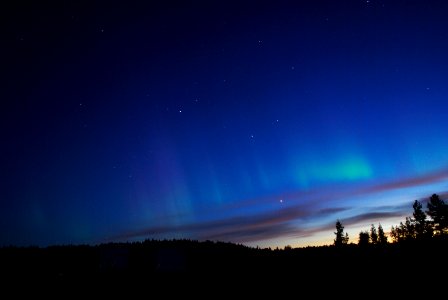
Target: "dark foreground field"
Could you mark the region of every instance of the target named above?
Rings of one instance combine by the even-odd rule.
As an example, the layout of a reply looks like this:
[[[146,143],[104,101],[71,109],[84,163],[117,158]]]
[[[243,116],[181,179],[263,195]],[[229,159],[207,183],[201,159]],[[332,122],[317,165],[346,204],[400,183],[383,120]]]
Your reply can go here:
[[[192,280],[196,278],[211,280],[217,276],[226,276],[227,280],[263,278],[297,278],[297,283],[351,281],[349,280],[383,281],[385,286],[406,277],[421,280],[438,276],[446,279],[448,243],[445,239],[401,244],[390,244],[380,247],[371,246],[365,247],[350,245],[340,248],[330,246],[280,250],[257,249],[229,243],[211,242],[201,242],[185,240],[165,241],[147,241],[140,243],[122,243],[104,244],[97,246],[62,246],[43,248],[22,248],[10,247],[0,249],[1,272],[3,283],[43,282],[52,284],[105,282],[125,284],[127,282],[145,281],[154,283],[168,279]]]

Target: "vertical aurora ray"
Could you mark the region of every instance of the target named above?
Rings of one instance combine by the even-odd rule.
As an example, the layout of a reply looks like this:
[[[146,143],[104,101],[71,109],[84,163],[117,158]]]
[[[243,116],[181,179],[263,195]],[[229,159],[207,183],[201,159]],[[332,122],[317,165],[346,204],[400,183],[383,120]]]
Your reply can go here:
[[[158,220],[166,217],[166,221],[172,224],[177,224],[182,220],[189,220],[194,218],[194,206],[193,206],[189,188],[186,179],[186,175],[183,167],[176,154],[176,151],[170,143],[165,142],[159,145],[158,149],[155,156],[152,161],[151,176],[148,176],[147,183],[153,190],[150,192],[151,198],[146,199],[147,203],[151,209],[153,209]],[[152,220],[147,221],[151,223]]]

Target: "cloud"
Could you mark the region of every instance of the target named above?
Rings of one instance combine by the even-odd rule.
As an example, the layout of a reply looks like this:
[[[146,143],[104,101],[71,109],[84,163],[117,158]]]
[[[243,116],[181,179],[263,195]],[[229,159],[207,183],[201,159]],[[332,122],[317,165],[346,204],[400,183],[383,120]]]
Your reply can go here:
[[[115,237],[111,240],[119,240],[137,238],[149,238],[153,236],[164,234],[169,235],[183,233],[195,239],[204,240],[208,239],[238,242],[250,242],[275,238],[287,235],[296,234],[299,230],[292,222],[331,215],[347,209],[348,208],[327,208],[316,211],[310,210],[302,205],[296,205],[273,211],[266,212],[249,216],[244,216],[230,217],[218,220],[203,222],[191,223],[178,226],[160,226],[146,228],[142,230],[131,231]]]
[[[404,214],[403,213],[399,211],[393,211],[389,212],[370,212],[357,215],[347,218],[343,219],[344,226],[345,225],[352,225],[360,223],[367,223],[371,221],[382,220],[383,220],[391,218],[400,217]]]
[[[220,232],[210,232],[202,236],[198,236],[200,240],[211,240],[234,241],[244,243],[271,239],[276,238],[287,235],[291,235],[297,233],[298,229],[288,223],[277,223],[273,225],[261,224],[259,226],[246,228],[236,228],[230,229]]]
[[[388,182],[365,188],[360,190],[361,193],[376,193],[393,190],[419,186],[427,184],[431,184],[439,182],[448,179],[448,169],[445,168],[440,170],[430,173],[423,175],[412,177],[407,178],[390,182]]]
[[[347,207],[334,207],[332,208],[326,208],[319,210],[319,214],[323,216],[329,215],[340,212],[351,209]]]
[[[371,211],[363,213],[346,218],[341,218],[342,224],[346,227],[355,225],[360,223],[364,224],[379,220],[385,220],[389,219],[403,216],[403,211],[401,207],[397,207],[392,211]],[[295,237],[301,238],[311,236],[318,233],[331,231],[335,229],[336,218],[334,221],[328,222],[319,226],[299,231]]]
[[[177,226],[172,226],[152,227],[141,230],[128,232],[112,239],[113,240],[119,240],[137,238],[150,238],[158,235],[185,234],[191,238],[201,240],[212,240],[229,241],[241,243],[246,243],[285,237],[309,237],[319,232],[326,231],[334,228],[334,222],[326,223],[320,226],[315,226],[308,229],[304,221],[310,219],[317,219],[321,217],[327,217],[348,210],[348,208],[329,208],[313,211],[297,207],[291,207],[280,210],[249,216],[244,216],[227,218],[215,221],[193,223]],[[381,219],[385,219],[402,216],[403,214],[402,207],[390,208],[393,211],[378,211],[365,213],[342,219],[345,226],[358,223]]]
[[[199,222],[192,222],[180,225],[153,226],[139,230],[128,231],[109,240],[140,239],[144,238],[181,236],[201,240],[217,240],[241,243],[250,243],[272,239],[303,238],[312,236],[321,232],[328,232],[334,228],[336,219],[343,221],[344,226],[352,226],[356,224],[402,217],[410,213],[412,205],[412,198],[409,203],[398,205],[385,205],[373,207],[366,207],[359,213],[350,215],[351,207],[339,206],[339,202],[351,197],[362,197],[380,193],[384,196],[385,192],[393,191],[400,189],[436,183],[448,178],[448,170],[444,170],[425,175],[375,185],[319,191],[315,193],[298,191],[294,193],[290,193],[259,198],[244,202],[240,207],[233,206],[223,206],[220,210],[216,211],[217,215],[224,216],[219,219]],[[250,210],[256,208],[260,212],[249,215],[237,209],[248,205]],[[272,209],[271,203],[278,203],[278,199],[285,199],[285,205],[279,209]],[[424,205],[427,198],[420,199]],[[447,192],[438,192],[446,196]],[[325,204],[329,207],[321,207]],[[330,217],[334,220],[329,222]]]
[[[434,184],[448,179],[448,168],[443,168],[443,169],[422,175],[405,178],[398,180],[376,183],[376,184],[336,187],[331,186],[326,188],[322,187],[312,190],[303,190],[301,189],[285,193],[281,193],[267,196],[249,199],[241,201],[236,204],[230,204],[227,208],[232,209],[250,206],[277,202],[280,199],[286,199],[286,201],[291,201],[303,203],[307,202],[311,205],[317,205],[322,202],[335,201],[355,196],[361,196],[379,193],[383,193],[400,189],[418,187],[424,185]],[[440,196],[444,195],[448,198],[448,192],[442,191],[436,191]]]

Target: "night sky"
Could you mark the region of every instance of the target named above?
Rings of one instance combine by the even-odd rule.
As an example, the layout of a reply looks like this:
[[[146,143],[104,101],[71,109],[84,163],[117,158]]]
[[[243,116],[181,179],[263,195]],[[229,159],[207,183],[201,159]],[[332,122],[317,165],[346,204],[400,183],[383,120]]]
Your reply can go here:
[[[1,5],[0,161],[0,245],[94,244],[113,241],[137,241],[149,238],[184,238],[227,241],[262,247],[320,245],[333,243],[336,219],[341,220],[353,243],[361,231],[380,221],[386,231],[412,213],[412,202],[417,199],[424,200],[432,194],[448,195],[448,1],[304,1],[124,1],[120,4],[94,1],[14,2],[14,7]]]

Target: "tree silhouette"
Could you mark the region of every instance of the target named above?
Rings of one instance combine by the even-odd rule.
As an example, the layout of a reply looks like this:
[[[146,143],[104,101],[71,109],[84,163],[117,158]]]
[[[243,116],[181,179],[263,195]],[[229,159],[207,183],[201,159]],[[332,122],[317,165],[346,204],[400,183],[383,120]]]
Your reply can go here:
[[[370,239],[372,244],[374,245],[378,243],[378,235],[375,227],[373,223],[371,226],[370,233]]]
[[[408,241],[416,238],[415,237],[414,223],[412,219],[408,217],[406,217],[405,223],[401,222],[398,226],[394,227],[392,225],[391,232],[391,236],[393,241],[395,242],[399,242]]]
[[[437,194],[433,194],[430,199],[427,205],[427,214],[432,218],[433,222],[433,226],[434,230],[437,235],[448,233],[448,206]]]
[[[361,231],[359,234],[359,238],[358,245],[363,247],[368,246],[370,241],[368,240],[370,239],[369,232],[367,231]]]
[[[393,226],[392,225],[390,235],[392,239],[393,242],[400,242],[402,239],[402,237],[400,233],[400,227],[398,226],[395,227]],[[402,222],[399,223],[402,224]]]
[[[411,217],[406,217],[405,221],[404,230],[404,235],[406,240],[416,239],[415,238],[415,234],[414,221]]]
[[[430,225],[427,221],[426,219],[426,215],[422,208],[422,204],[417,200],[414,201],[413,208],[414,210],[413,215],[414,219],[411,221],[413,221],[413,225],[414,235],[416,239],[420,239],[427,238],[432,236],[432,229]]]
[[[379,224],[378,227],[378,242],[380,245],[384,245],[388,243],[387,238],[385,234],[381,224]]]
[[[344,236],[344,227],[340,221],[341,220],[337,220],[336,225],[336,232],[333,233],[337,236],[336,237],[334,241],[334,244],[336,247],[340,247],[347,244],[349,239],[347,232]]]
[[[430,239],[434,236],[438,236],[448,234],[448,206],[437,194],[433,194],[430,198],[427,204],[427,212],[423,211],[422,204],[417,200],[414,201],[413,206],[413,217],[406,217],[405,223],[401,222],[398,226],[392,226],[390,236],[393,242],[400,242],[412,240],[426,240]],[[386,238],[383,231],[379,239],[387,243],[387,236]],[[429,216],[431,220],[426,219]]]

